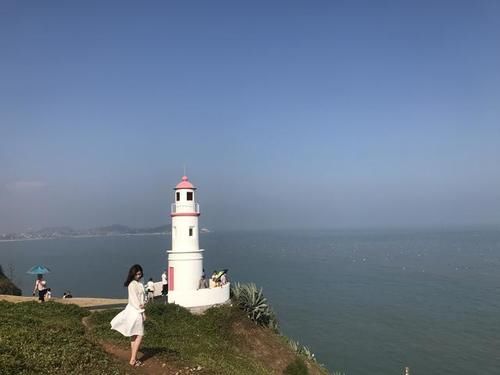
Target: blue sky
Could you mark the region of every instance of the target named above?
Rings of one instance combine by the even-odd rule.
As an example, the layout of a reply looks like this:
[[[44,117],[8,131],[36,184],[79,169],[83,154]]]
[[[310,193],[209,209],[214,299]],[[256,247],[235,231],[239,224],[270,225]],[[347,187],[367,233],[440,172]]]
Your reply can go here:
[[[431,226],[500,224],[500,4],[496,1],[414,1],[236,2],[232,1],[166,2],[70,2],[2,1],[0,9],[0,233],[65,224],[81,228],[113,223],[144,226],[168,223],[172,191],[186,165],[191,180],[198,186],[203,225],[217,229],[373,227],[377,226]]]

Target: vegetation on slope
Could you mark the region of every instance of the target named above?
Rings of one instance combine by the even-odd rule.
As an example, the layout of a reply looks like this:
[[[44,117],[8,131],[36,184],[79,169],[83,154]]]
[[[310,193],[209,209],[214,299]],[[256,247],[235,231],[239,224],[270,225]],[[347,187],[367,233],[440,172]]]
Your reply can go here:
[[[141,350],[146,358],[151,357],[151,363],[168,364],[165,368],[153,373],[185,371],[186,368],[199,368],[197,374],[312,374],[326,374],[325,370],[309,359],[291,348],[285,338],[269,328],[254,324],[237,305],[231,306],[227,305],[210,309],[204,315],[194,315],[180,306],[154,303],[147,306],[145,329],[146,333]],[[123,374],[132,371],[124,359],[118,360],[103,350],[112,347],[127,353],[130,347],[129,339],[110,329],[110,321],[120,310],[108,310],[92,313],[75,305],[61,304],[53,301],[42,304],[29,302],[18,303],[0,302],[0,374]],[[145,368],[137,373],[151,373]],[[81,322],[85,316],[87,328]]]
[[[240,309],[244,311],[249,318],[260,326],[268,327],[277,332],[279,328],[277,319],[266,298],[264,297],[262,288],[258,289],[254,283],[245,284],[235,283],[231,287],[231,296],[233,301]]]
[[[231,287],[231,297],[234,304],[247,315],[250,320],[260,326],[269,328],[276,333],[280,334],[278,321],[275,313],[270,306],[266,297],[264,297],[262,288],[259,289],[254,283],[243,284],[237,283],[233,283]],[[316,363],[315,356],[308,347],[300,345],[298,342],[282,335],[283,340],[298,357],[286,367],[285,373],[302,374],[307,374],[308,372],[306,364],[303,359],[305,357],[311,362]],[[326,371],[323,365],[318,365],[321,367]]]
[[[177,362],[181,368],[185,366],[201,366],[210,373],[225,374],[266,374],[265,368],[258,363],[235,351],[233,345],[231,327],[232,322],[237,318],[231,308],[214,308],[209,310],[203,315],[199,316],[191,314],[188,310],[176,305],[166,305],[158,303],[149,305],[146,312],[145,335],[141,350],[146,353],[151,352],[169,362]],[[101,339],[125,346],[129,346],[129,340],[115,331],[110,330],[109,322],[118,311],[95,312],[91,317],[90,322],[93,332]]]
[[[21,289],[16,286],[4,273],[1,264],[0,267],[0,294],[13,295],[21,295],[22,293]]]
[[[182,307],[175,305],[152,304],[147,307],[147,320],[145,324],[146,335],[142,346],[145,353],[151,352],[170,363],[177,363],[179,368],[186,366],[202,366],[203,373],[218,374],[261,374],[282,373],[287,366],[297,358],[297,354],[291,350],[281,337],[268,328],[256,326],[237,307],[225,306],[209,309],[202,315],[194,315]],[[113,342],[124,347],[129,345],[128,339],[109,329],[109,322],[117,312],[109,310],[92,314],[90,321],[93,333],[100,339]],[[309,362],[309,371],[304,373],[316,374],[325,373],[316,364]]]
[[[0,301],[0,374],[118,374],[123,373],[122,367],[104,353],[102,349],[85,335],[85,330],[81,322],[82,318],[89,313],[85,310],[75,305],[69,305],[49,302],[44,304],[40,304],[36,302],[12,303]]]

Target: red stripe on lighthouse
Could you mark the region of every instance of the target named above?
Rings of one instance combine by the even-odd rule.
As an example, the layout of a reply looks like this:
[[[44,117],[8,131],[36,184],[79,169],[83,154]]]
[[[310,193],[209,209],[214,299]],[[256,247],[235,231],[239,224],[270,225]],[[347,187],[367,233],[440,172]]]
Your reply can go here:
[[[192,212],[193,213],[186,212],[188,213],[171,213],[171,217],[180,216],[200,216],[200,213],[196,213]]]

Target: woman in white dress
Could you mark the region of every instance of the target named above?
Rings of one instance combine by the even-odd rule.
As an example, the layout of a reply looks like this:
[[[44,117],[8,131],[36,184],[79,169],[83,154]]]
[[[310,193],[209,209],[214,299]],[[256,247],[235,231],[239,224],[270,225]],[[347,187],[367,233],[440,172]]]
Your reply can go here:
[[[131,337],[131,352],[130,365],[135,366],[141,366],[142,362],[137,359],[137,355],[144,333],[144,322],[146,318],[144,307],[144,287],[139,281],[143,276],[143,271],[141,266],[137,264],[131,267],[126,280],[124,286],[128,287],[128,303],[125,309],[113,318],[111,322],[111,328],[119,332],[127,337]]]

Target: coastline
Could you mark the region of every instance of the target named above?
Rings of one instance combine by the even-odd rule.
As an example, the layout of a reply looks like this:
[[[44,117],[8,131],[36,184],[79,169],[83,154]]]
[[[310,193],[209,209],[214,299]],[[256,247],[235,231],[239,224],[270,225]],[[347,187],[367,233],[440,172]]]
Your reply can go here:
[[[65,239],[82,238],[93,238],[114,237],[137,236],[158,236],[171,235],[171,232],[160,232],[156,233],[135,233],[117,234],[95,235],[83,235],[67,236],[63,236],[43,238],[44,237],[38,238],[30,238],[8,239],[0,239],[0,243],[3,242],[15,242],[26,241],[49,240]]]

